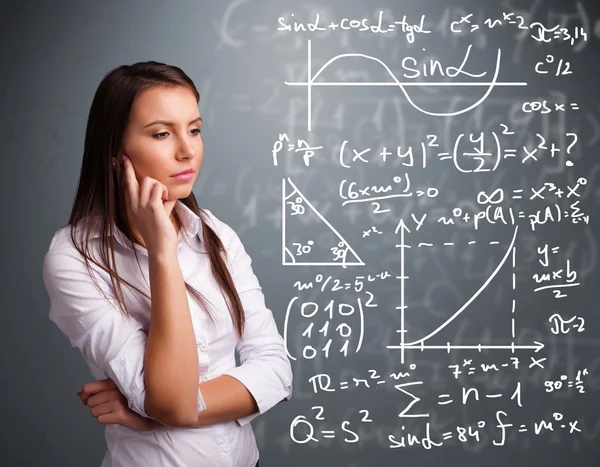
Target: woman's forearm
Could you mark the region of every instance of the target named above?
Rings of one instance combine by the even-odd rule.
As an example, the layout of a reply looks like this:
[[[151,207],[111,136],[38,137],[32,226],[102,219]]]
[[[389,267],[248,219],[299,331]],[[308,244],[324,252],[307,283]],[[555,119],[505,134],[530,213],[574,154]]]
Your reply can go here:
[[[206,409],[198,413],[195,421],[184,426],[188,428],[201,427],[234,420],[254,413],[258,411],[258,407],[253,397],[243,383],[228,375],[222,375],[214,379],[198,384],[201,391],[206,405]],[[156,420],[145,419],[147,424],[146,431],[152,431],[158,429],[168,429],[170,427]]]
[[[186,289],[176,250],[169,253],[154,254],[149,252],[149,271],[151,294],[151,318],[145,354],[145,382],[146,390],[145,409],[149,416],[168,425],[186,424],[195,419],[197,414],[198,394],[199,368],[195,337],[191,320]]]
[[[211,380],[199,384],[199,388],[202,394],[207,409],[197,414],[197,420],[191,426],[197,427],[210,425],[230,421],[247,416],[259,411],[256,401],[244,384],[235,378],[229,375],[222,375]]]

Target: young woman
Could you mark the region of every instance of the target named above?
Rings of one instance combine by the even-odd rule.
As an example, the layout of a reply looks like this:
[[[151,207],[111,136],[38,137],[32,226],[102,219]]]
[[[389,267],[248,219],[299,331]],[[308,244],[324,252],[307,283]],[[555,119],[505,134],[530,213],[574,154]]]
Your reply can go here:
[[[88,118],[80,179],[69,222],[54,234],[43,264],[43,280],[50,299],[50,318],[82,354],[96,380],[85,385],[78,394],[105,429],[107,448],[102,467],[258,466],[259,455],[250,421],[292,395],[292,373],[281,336],[251,266],[251,260],[235,231],[209,210],[199,208],[192,190],[202,162],[201,118],[198,111],[199,94],[190,78],[179,68],[155,62],[146,62],[117,68],[104,77],[95,94]],[[236,366],[235,351],[239,354],[240,366]]]

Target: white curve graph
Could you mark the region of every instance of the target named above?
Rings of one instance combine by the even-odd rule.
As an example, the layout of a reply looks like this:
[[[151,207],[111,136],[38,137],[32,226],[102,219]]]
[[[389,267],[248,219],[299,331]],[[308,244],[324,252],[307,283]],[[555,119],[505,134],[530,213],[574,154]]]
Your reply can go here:
[[[308,78],[307,82],[290,82],[284,81],[285,84],[291,86],[307,86],[308,102],[308,131],[312,131],[311,127],[312,113],[312,86],[342,86],[355,85],[378,86],[399,86],[408,102],[417,110],[427,115],[434,116],[444,116],[448,117],[462,114],[471,110],[485,101],[495,86],[526,86],[527,82],[498,82],[497,80],[500,68],[501,56],[501,49],[498,47],[494,76],[491,82],[481,83],[458,82],[454,83],[447,83],[441,82],[430,83],[414,82],[404,83],[400,82],[387,65],[381,60],[375,57],[359,53],[340,54],[327,61],[317,72],[314,76],[311,76],[311,40],[308,40]],[[468,107],[452,112],[434,112],[428,111],[418,106],[410,97],[405,88],[407,86],[489,86],[484,95],[477,101]],[[331,64],[345,57],[362,57],[379,63],[387,72],[394,82],[390,83],[329,83],[325,82],[319,83],[314,82],[317,77]]]
[[[477,298],[494,278],[510,256],[513,247],[515,243],[518,229],[516,225],[511,242],[503,258],[496,268],[488,278],[470,298],[469,300],[465,302],[461,308],[460,308],[448,319],[444,323],[429,334],[418,340],[402,344],[405,346],[412,346],[423,343],[430,338],[438,333],[457,317]]]

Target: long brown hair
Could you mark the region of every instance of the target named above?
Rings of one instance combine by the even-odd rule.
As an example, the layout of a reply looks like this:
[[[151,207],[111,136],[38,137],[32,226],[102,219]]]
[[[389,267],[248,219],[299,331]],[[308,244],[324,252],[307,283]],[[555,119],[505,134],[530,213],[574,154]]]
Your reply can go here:
[[[184,86],[191,91],[199,103],[200,96],[192,80],[178,67],[152,61],[148,61],[118,67],[106,75],[99,85],[92,102],[88,118],[81,171],[76,194],[68,224],[71,228],[71,240],[84,259],[90,275],[103,294],[91,271],[89,260],[109,274],[119,307],[125,315],[129,316],[120,284],[124,283],[150,299],[146,293],[118,276],[114,253],[115,242],[113,224],[130,240],[139,268],[139,261],[134,244],[135,237],[128,222],[124,201],[124,171],[117,157],[115,170],[111,160],[121,154],[124,133],[134,101],[140,92],[154,86]],[[233,281],[221,253],[228,255],[219,237],[205,221],[206,213],[200,208],[192,191],[188,197],[178,199],[200,218],[203,237],[210,261],[212,273],[224,295],[237,334],[241,338],[244,330],[245,314]],[[89,237],[93,228],[100,228],[100,248],[101,264],[89,255]],[[208,300],[189,284],[185,282],[186,289],[200,302],[212,321]],[[83,224],[83,235],[86,239],[84,249],[75,242],[75,226],[84,219],[89,219]],[[171,213],[176,223],[181,226],[181,218],[174,208]],[[93,225],[92,219],[100,219],[99,224]]]

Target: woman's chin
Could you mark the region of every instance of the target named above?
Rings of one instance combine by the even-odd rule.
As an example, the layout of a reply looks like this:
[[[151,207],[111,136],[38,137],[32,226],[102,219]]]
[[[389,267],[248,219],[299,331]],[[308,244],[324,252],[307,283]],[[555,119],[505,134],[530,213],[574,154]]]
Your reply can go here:
[[[187,189],[183,187],[178,187],[171,190],[169,190],[171,195],[173,198],[171,199],[178,199],[187,198],[192,192],[192,186],[190,185]]]

